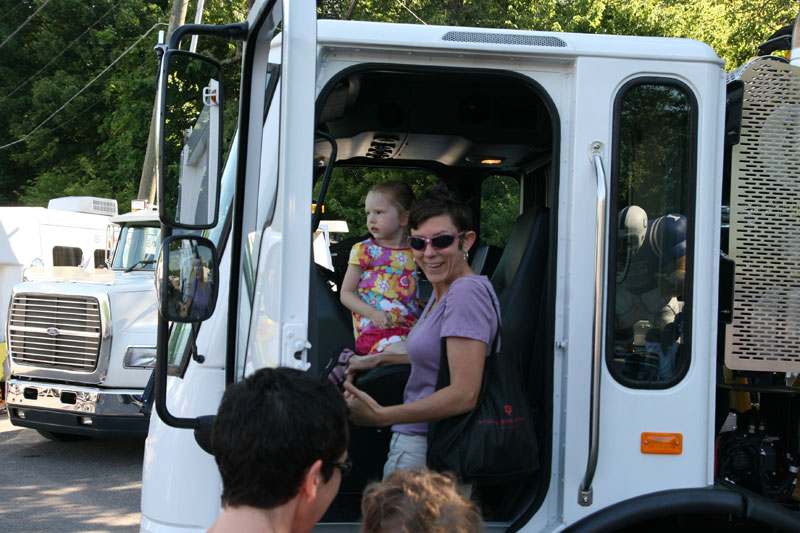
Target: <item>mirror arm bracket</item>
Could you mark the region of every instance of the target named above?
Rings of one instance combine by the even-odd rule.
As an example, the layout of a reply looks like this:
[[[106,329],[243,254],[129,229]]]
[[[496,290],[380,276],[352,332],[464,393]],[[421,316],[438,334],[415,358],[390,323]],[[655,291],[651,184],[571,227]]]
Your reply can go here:
[[[199,330],[199,323],[192,323],[191,330],[191,355],[193,360],[200,364],[204,363],[206,357],[198,353],[197,344],[196,345],[197,334]]]
[[[159,313],[158,322],[158,333],[157,354],[155,372],[155,405],[156,411],[160,419],[166,424],[172,427],[184,429],[194,429],[198,427],[199,423],[197,418],[185,418],[177,417],[171,414],[167,406],[167,357],[169,330],[166,320]]]
[[[170,36],[169,41],[168,48],[172,50],[177,49],[182,38],[188,35],[200,35],[213,36],[225,39],[243,41],[247,38],[249,28],[247,21],[243,22],[223,25],[191,24],[187,24],[177,27]]]

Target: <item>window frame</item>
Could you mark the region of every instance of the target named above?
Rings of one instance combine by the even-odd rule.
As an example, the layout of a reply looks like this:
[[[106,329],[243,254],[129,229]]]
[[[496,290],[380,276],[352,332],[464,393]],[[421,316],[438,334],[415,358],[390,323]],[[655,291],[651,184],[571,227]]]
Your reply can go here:
[[[687,376],[692,360],[692,327],[694,291],[694,255],[696,208],[696,198],[699,144],[698,128],[699,118],[699,106],[696,94],[687,83],[671,76],[636,76],[620,86],[614,99],[612,121],[612,150],[611,173],[609,185],[609,218],[607,240],[607,286],[605,360],[607,369],[616,382],[630,389],[661,390],[673,388]],[[664,381],[648,380],[636,380],[623,375],[614,361],[615,349],[614,338],[615,334],[616,296],[613,289],[616,285],[617,230],[616,214],[620,208],[618,200],[619,190],[621,127],[621,115],[623,100],[630,90],[645,85],[673,86],[684,94],[690,107],[689,120],[689,173],[687,187],[687,213],[682,213],[687,219],[686,271],[684,282],[683,339],[681,348],[684,355],[680,360],[674,376],[669,380]]]
[[[56,245],[51,249],[53,266],[56,267],[78,267],[83,263],[84,257],[83,250],[78,246],[70,246]],[[74,265],[72,260],[66,265],[63,260],[68,257],[71,259],[77,254],[79,260]]]
[[[478,190],[480,201],[479,209],[477,214],[473,216],[476,220],[479,231],[479,236],[477,244],[473,248],[473,253],[479,246],[487,244],[485,241],[486,228],[483,227],[484,205],[484,188],[487,184],[488,180],[495,178],[507,178],[516,182],[517,190],[517,204],[514,219],[509,221],[508,230],[509,234],[514,223],[517,219],[524,211],[522,207],[523,201],[523,195],[522,178],[516,174],[505,172],[489,172],[483,176],[480,181]],[[508,240],[508,234],[504,241]]]

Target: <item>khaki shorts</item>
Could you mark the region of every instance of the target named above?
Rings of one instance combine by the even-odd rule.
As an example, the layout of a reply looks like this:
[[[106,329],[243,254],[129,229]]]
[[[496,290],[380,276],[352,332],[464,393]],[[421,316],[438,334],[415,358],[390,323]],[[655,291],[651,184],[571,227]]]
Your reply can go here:
[[[392,435],[388,457],[384,467],[383,476],[385,478],[393,471],[399,469],[412,470],[417,471],[422,469],[426,466],[427,444],[427,436],[415,435],[408,435],[394,432]]]

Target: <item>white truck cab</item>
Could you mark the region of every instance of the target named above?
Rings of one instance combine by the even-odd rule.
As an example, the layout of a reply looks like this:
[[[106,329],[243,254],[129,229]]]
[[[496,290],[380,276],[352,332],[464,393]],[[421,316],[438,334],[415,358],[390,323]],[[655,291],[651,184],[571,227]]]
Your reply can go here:
[[[143,391],[152,371],[155,356],[156,308],[153,281],[154,264],[160,240],[157,214],[151,210],[114,216],[109,222],[119,226],[117,246],[108,268],[88,269],[74,267],[32,268],[26,271],[26,281],[15,285],[11,292],[7,330],[10,373],[7,377],[8,416],[12,424],[35,429],[49,438],[67,439],[76,436],[145,436],[149,418],[141,412]]]
[[[337,168],[420,169],[469,200],[479,241],[471,259],[497,253],[496,268],[477,269],[491,278],[501,302],[503,344],[520,349],[522,376],[536,415],[541,470],[522,481],[480,492],[482,511],[491,531],[603,531],[623,527],[706,522],[717,525],[739,520],[797,529],[797,519],[779,506],[742,491],[719,488],[715,474],[718,391],[715,385],[722,371],[718,331],[730,317],[718,299],[732,290],[720,278],[720,249],[728,246],[719,215],[731,182],[730,153],[748,119],[726,123],[726,117],[747,116],[728,94],[764,70],[795,92],[775,91],[768,98],[782,98],[784,131],[798,131],[800,70],[779,59],[749,64],[727,88],[723,63],[708,45],[693,40],[317,20],[314,1],[256,1],[246,22],[220,27],[189,25],[175,31],[163,57],[159,93],[162,135],[160,205],[165,237],[174,227],[203,230],[203,237],[177,235],[164,242],[156,388],[157,416],[151,417],[143,474],[141,531],[204,531],[219,516],[221,483],[205,437],[226,385],[266,366],[288,365],[321,375],[342,346],[353,346],[350,316],[337,297],[341,263],[329,269],[315,265],[312,238],[321,218],[309,208],[338,188],[353,186]],[[182,37],[194,34],[244,40],[238,132],[230,145],[212,124],[208,137],[230,154],[224,167],[209,157],[207,181],[220,176],[218,216],[210,217],[209,201],[177,171],[187,148],[170,128],[199,119],[205,105],[226,106],[225,81],[218,63],[177,49]],[[351,427],[350,457],[354,465],[318,530],[356,531],[362,488],[380,475],[388,446],[388,429]],[[187,268],[178,258],[202,256],[219,292],[215,302],[192,319],[171,312],[168,287],[185,286]],[[491,249],[480,213],[499,201],[483,186],[497,176],[514,182],[504,245]],[[400,402],[408,367],[382,367],[359,378],[359,386],[382,403]]]
[[[93,197],[63,197],[51,199],[46,207],[0,207],[0,301],[7,302],[13,286],[23,280],[23,270],[35,263],[45,267],[76,266],[86,266],[92,268],[100,268],[104,265],[109,247],[108,236],[109,218],[118,214],[116,200]],[[0,322],[4,328],[0,335],[0,343],[5,344],[6,309],[4,305],[0,310]],[[0,352],[6,351],[3,345]]]

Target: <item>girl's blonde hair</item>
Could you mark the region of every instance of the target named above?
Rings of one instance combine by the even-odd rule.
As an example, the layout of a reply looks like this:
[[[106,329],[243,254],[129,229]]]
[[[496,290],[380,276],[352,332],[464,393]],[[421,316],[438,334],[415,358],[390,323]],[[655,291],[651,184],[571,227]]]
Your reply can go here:
[[[408,184],[400,180],[390,180],[378,184],[372,187],[369,192],[378,193],[382,195],[396,207],[397,207],[401,215],[408,212],[415,199],[415,194]]]
[[[483,523],[480,512],[472,502],[458,490],[453,477],[425,470],[419,472],[404,470],[396,470],[381,482],[373,482],[364,491],[361,504],[363,518],[362,533],[472,533],[484,531]]]

